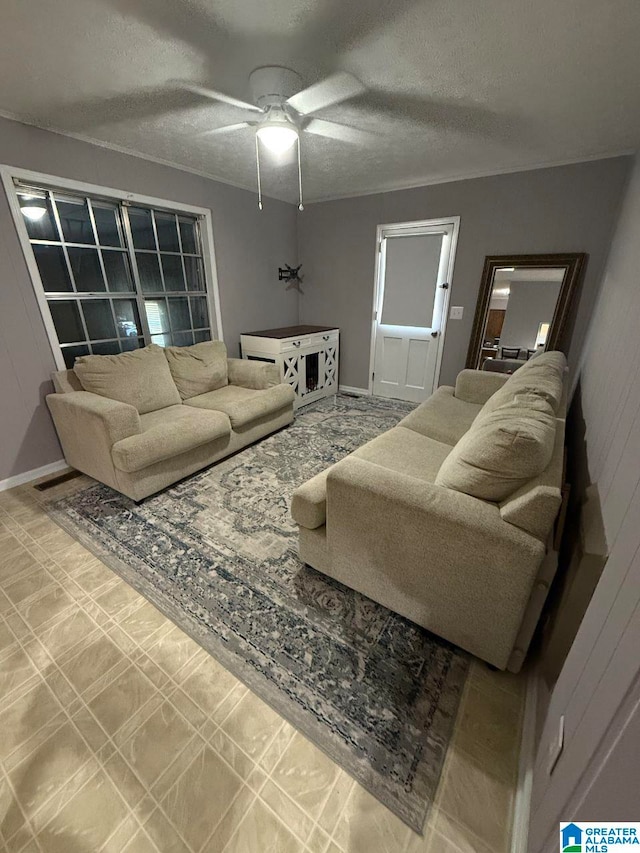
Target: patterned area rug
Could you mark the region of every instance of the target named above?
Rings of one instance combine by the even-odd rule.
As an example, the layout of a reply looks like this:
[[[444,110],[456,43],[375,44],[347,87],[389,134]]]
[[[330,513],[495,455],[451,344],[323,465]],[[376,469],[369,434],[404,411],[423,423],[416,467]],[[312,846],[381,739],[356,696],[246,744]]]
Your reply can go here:
[[[294,487],[398,422],[413,406],[396,401],[339,395],[300,410],[292,426],[137,505],[100,483],[50,505],[49,511],[56,521],[97,555],[333,759],[411,827],[420,833],[436,790],[468,667],[467,655],[406,620],[301,563],[297,555],[297,531],[288,511]]]

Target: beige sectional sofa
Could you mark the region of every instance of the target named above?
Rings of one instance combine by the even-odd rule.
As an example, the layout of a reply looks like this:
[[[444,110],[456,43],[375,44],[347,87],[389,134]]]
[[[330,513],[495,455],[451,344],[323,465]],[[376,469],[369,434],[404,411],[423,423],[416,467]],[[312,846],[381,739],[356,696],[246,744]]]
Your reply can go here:
[[[442,387],[396,426],[296,489],[291,512],[299,527],[299,551],[301,560],[501,669],[520,670],[556,567],[556,556],[551,545],[554,523],[561,504],[566,398],[566,361],[562,353],[550,352],[528,362],[511,376],[472,370],[461,371],[454,387]]]
[[[77,359],[73,369],[53,374],[55,393],[46,397],[68,464],[137,501],[293,422],[294,393],[290,386],[280,383],[276,365],[227,358],[225,345],[218,340],[187,347],[162,348],[155,345],[114,356],[89,355]]]

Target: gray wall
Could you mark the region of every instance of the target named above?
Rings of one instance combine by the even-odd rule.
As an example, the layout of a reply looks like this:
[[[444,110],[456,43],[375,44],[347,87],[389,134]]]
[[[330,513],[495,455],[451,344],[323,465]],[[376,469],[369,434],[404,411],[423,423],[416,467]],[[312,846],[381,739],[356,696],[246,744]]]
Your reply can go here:
[[[580,779],[570,806],[572,819],[588,822],[601,821],[606,824],[616,821],[624,822],[637,820],[639,812],[640,772],[640,762],[638,756],[640,741],[640,677],[635,682],[599,747],[592,763],[596,772],[587,773]]]
[[[278,265],[296,264],[296,207],[267,198],[262,215],[257,209],[255,194],[181,171],[0,118],[0,163],[67,178],[211,209],[219,283],[224,338],[231,355],[238,355],[239,333],[259,328],[295,324],[298,320],[298,295],[295,289],[287,291],[277,275]],[[43,399],[49,388],[48,376],[55,366],[20,245],[4,192],[0,189],[0,398],[2,402],[0,432],[0,481],[60,459],[62,455]]]
[[[640,229],[640,161],[633,172],[603,278],[580,369],[579,384],[590,480],[598,486],[609,553],[607,563],[552,693],[540,742],[534,777],[529,853],[550,853],[557,850],[557,821],[578,818],[593,820],[638,819],[638,762],[629,762],[622,745],[638,727],[638,693],[640,633],[640,415]],[[565,716],[565,748],[551,778],[546,771],[546,754],[561,715]],[[604,815],[605,793],[610,780],[614,778],[620,795],[617,808]],[[621,811],[629,791],[635,792],[635,814]],[[601,803],[598,813],[589,811],[588,804]]]
[[[304,263],[305,280],[300,305],[300,322],[340,326],[341,332],[340,384],[358,387],[368,387],[376,226],[382,224],[460,215],[461,223],[450,305],[464,305],[464,320],[448,322],[440,379],[441,384],[452,384],[458,371],[464,367],[484,260],[486,254],[510,254],[584,251],[590,254],[571,350],[572,360],[579,353],[594,301],[629,165],[630,158],[616,158],[607,160],[438,185],[307,205],[298,218],[299,261]]]
[[[539,326],[543,322],[551,323],[560,289],[561,282],[525,281],[513,281],[510,285],[510,293],[500,340],[501,346],[518,346],[522,349],[534,348]]]

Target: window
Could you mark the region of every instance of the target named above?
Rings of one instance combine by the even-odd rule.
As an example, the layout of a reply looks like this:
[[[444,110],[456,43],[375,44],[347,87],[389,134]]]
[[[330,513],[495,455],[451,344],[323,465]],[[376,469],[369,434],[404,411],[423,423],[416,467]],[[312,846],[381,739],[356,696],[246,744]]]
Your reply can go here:
[[[71,368],[76,357],[89,353],[98,354],[120,353],[153,343],[163,346],[184,346],[211,339],[211,322],[199,220],[196,215],[42,187],[13,181],[19,206],[40,276],[48,308],[65,364]]]

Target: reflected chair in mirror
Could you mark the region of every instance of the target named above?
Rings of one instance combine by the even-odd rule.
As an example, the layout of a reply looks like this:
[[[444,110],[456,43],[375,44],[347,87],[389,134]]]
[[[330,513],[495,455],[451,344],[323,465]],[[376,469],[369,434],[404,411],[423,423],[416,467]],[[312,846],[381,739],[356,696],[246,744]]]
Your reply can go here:
[[[518,359],[520,355],[520,347],[506,347],[502,346],[501,349],[501,357],[504,359]]]

